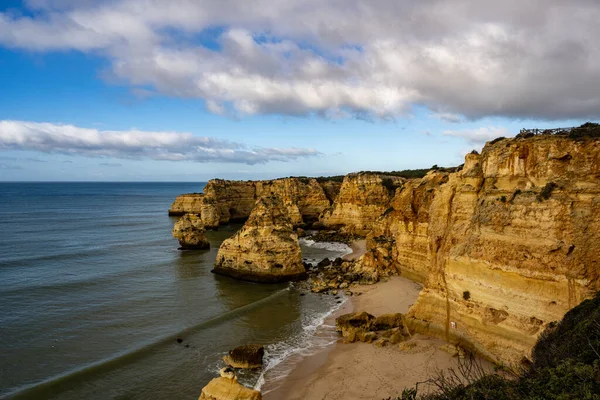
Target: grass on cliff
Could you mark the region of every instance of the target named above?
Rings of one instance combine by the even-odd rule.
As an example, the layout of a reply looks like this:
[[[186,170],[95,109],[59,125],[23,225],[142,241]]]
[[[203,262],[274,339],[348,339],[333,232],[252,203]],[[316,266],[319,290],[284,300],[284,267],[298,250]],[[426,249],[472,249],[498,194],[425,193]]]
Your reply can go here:
[[[395,171],[360,171],[355,174],[371,174],[383,176],[398,177],[407,178],[405,179],[423,178],[430,170],[438,170],[444,172],[454,172],[460,167],[452,167],[446,168],[435,165],[433,167],[422,169],[411,169]],[[321,183],[329,181],[334,182],[342,182],[346,175],[341,175],[337,176],[319,177],[314,178]],[[308,183],[309,177],[303,176],[297,176],[296,178]]]
[[[458,371],[445,372],[426,382],[435,389],[433,394],[419,394],[419,386],[405,390],[397,400],[560,400],[600,400],[600,291],[593,299],[587,300],[567,313],[561,322],[552,324],[540,336],[533,350],[531,363],[514,377],[498,374],[485,374],[472,360],[459,366]]]

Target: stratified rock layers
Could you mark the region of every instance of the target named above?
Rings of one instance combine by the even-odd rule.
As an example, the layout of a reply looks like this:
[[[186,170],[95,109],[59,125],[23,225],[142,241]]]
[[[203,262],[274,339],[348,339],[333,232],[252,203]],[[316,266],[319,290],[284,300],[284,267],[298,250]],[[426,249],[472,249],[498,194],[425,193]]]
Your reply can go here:
[[[306,274],[302,261],[301,250],[287,209],[279,198],[275,196],[267,196],[259,199],[243,227],[232,237],[224,241],[219,249],[215,266],[213,272],[240,279],[258,282],[278,282],[303,278]]]
[[[529,353],[539,334],[549,322],[555,321],[600,287],[600,141],[591,139],[573,140],[563,137],[543,136],[526,139],[507,139],[487,144],[481,154],[468,154],[462,171],[453,174],[431,173],[420,181],[411,181],[398,190],[391,209],[377,222],[368,238],[368,251],[361,261],[363,268],[379,269],[381,273],[400,273],[427,284],[408,314],[411,323],[417,330],[469,345],[491,358],[508,363],[516,363]]]
[[[210,248],[210,244],[205,235],[205,230],[201,218],[195,214],[184,214],[176,223],[172,232],[173,237],[177,238],[182,250],[201,250]]]
[[[215,228],[230,221],[241,220],[248,218],[258,199],[269,195],[275,195],[281,199],[293,224],[300,225],[316,221],[324,210],[330,207],[339,187],[335,182],[326,181],[319,183],[316,179],[302,178],[283,178],[269,181],[231,181],[219,179],[210,180],[204,188],[204,194],[187,194],[178,196],[169,211],[169,215],[181,215],[187,213],[194,213],[200,215],[204,224],[208,228]]]
[[[206,196],[214,200],[200,201],[208,211],[202,211],[202,218],[222,221],[250,212],[259,189],[274,188],[282,200],[290,224],[297,224],[299,214],[304,221],[318,217],[318,225],[348,233],[367,236],[367,252],[353,267],[353,271],[362,276],[404,275],[425,285],[417,301],[407,315],[407,324],[418,331],[470,345],[490,358],[507,363],[516,363],[528,355],[538,336],[549,322],[560,320],[567,311],[600,288],[600,140],[591,138],[572,139],[562,136],[543,135],[529,138],[504,139],[488,143],[480,154],[468,154],[463,169],[457,172],[431,171],[423,179],[407,179],[369,173],[349,174],[344,180],[338,194],[335,184],[325,192],[322,183],[293,178],[288,182],[251,184],[251,194],[243,194],[241,189],[232,190],[231,204],[224,185],[218,201],[214,201],[217,188],[208,189]],[[254,227],[237,240],[248,243],[237,247],[267,254],[268,245],[251,245],[250,232],[266,229]],[[248,263],[270,270],[274,261],[282,265],[283,255],[279,255],[262,264],[257,256],[249,256]],[[299,254],[293,239],[292,254]],[[229,258],[240,252],[232,249]],[[185,199],[186,204],[193,204],[193,199]]]
[[[332,210],[325,212],[320,222],[324,227],[341,229],[345,233],[352,233],[364,236],[371,231],[374,224],[388,207],[397,187],[401,186],[405,180],[399,177],[378,175],[369,173],[348,174],[344,179]]]

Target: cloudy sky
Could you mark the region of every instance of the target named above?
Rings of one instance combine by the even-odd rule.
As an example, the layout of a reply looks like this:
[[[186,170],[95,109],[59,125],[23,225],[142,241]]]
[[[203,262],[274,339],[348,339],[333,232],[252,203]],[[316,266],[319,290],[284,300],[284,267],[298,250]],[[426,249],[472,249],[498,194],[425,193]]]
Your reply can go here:
[[[295,175],[328,175],[360,170],[391,170],[460,164],[465,153],[496,137],[514,135],[523,127],[564,127],[600,118],[600,5],[597,0],[447,0],[23,0],[1,0],[0,5],[0,180],[163,180],[196,181],[216,177],[248,179]]]

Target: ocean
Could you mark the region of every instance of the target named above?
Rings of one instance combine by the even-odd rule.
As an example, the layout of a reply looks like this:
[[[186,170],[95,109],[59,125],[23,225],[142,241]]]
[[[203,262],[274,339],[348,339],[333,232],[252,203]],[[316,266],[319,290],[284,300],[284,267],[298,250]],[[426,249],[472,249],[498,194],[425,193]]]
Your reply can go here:
[[[241,226],[231,225],[206,233],[211,245],[210,251],[179,251],[177,241],[170,236],[176,217],[167,216],[169,206],[178,194],[203,191],[203,183],[0,183],[0,355],[0,398],[55,399],[197,399],[203,386],[218,373],[223,364],[221,358],[229,350],[242,344],[257,343],[267,346],[264,370],[240,372],[240,382],[266,391],[275,389],[293,366],[289,361],[316,352],[336,339],[323,325],[324,318],[341,306],[344,298],[302,292],[293,284],[255,284],[211,274],[219,244]],[[303,257],[308,261],[338,257],[350,251],[347,246],[302,240]]]

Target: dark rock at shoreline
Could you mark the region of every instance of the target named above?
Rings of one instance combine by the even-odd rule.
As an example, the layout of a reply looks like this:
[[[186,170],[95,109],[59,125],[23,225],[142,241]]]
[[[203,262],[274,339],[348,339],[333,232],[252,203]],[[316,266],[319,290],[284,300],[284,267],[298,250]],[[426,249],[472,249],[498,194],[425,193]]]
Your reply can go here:
[[[331,265],[331,260],[328,258],[324,258],[324,259],[320,261],[317,265],[317,267],[325,267]]]
[[[360,313],[351,313],[342,315],[336,319],[336,331],[341,332],[345,337],[349,332],[359,330],[370,330],[373,319],[374,321],[376,317],[366,312],[362,312]]]
[[[319,242],[338,242],[346,244],[350,244],[353,240],[363,239],[363,237],[358,235],[354,234],[343,233],[338,230],[320,230],[307,237],[310,239]]]
[[[262,367],[264,354],[264,346],[254,344],[248,345],[240,346],[232,350],[226,355],[223,358],[224,362],[232,367],[237,368],[253,369]]]

